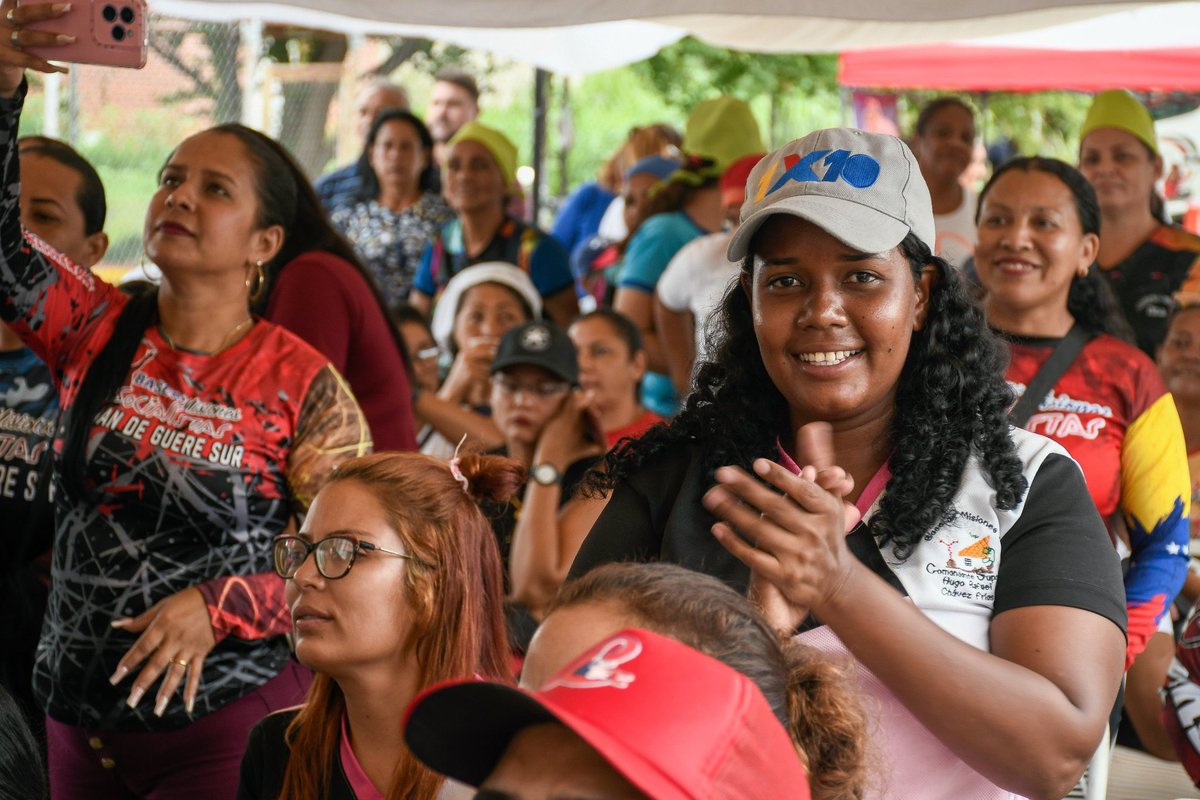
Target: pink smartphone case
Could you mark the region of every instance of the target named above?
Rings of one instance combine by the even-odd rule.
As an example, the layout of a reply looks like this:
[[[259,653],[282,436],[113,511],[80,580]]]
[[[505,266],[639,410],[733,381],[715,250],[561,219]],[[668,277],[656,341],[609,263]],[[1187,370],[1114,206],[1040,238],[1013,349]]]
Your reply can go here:
[[[63,46],[24,47],[27,52],[52,61],[132,68],[142,68],[147,60],[148,14],[145,0],[70,0],[72,7],[65,15],[56,19],[22,26],[27,29],[74,35],[77,41]],[[19,0],[18,5],[25,6],[64,1],[60,0]]]

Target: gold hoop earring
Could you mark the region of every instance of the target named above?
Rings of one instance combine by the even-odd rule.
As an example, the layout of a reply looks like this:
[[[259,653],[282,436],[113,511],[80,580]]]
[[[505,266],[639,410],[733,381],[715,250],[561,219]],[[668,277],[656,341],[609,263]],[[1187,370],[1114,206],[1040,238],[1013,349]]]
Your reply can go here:
[[[249,299],[251,303],[255,303],[261,299],[266,287],[266,278],[264,264],[262,260],[255,261],[255,269],[252,275],[248,276],[246,280],[245,285],[249,291]]]

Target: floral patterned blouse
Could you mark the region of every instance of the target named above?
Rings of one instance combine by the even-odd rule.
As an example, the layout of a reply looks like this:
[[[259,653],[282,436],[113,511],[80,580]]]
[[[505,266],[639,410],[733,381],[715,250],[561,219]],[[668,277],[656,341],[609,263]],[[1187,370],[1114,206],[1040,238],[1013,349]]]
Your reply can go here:
[[[425,192],[413,206],[398,212],[386,208],[374,200],[362,201],[335,211],[330,217],[334,226],[348,238],[382,292],[389,308],[407,302],[421,254],[440,228],[454,218],[454,213],[441,196],[433,192]]]

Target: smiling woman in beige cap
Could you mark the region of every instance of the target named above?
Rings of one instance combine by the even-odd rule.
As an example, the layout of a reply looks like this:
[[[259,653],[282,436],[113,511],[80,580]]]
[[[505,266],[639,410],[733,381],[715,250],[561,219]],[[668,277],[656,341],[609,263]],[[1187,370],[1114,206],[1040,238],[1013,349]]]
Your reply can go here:
[[[1125,621],[1120,566],[1076,464],[1057,443],[1009,426],[1003,352],[953,267],[933,255],[934,227],[930,196],[911,151],[895,137],[842,129],[818,131],[767,156],[754,168],[729,256],[742,267],[719,312],[716,350],[699,369],[688,405],[669,427],[653,429],[608,458],[608,472],[596,479],[614,492],[572,566],[572,576],[609,561],[664,559],[716,576],[756,599],[775,626],[822,650],[850,657],[878,712],[873,743],[881,759],[879,797],[939,800],[1061,797],[1076,781],[1101,739],[1121,678]]]

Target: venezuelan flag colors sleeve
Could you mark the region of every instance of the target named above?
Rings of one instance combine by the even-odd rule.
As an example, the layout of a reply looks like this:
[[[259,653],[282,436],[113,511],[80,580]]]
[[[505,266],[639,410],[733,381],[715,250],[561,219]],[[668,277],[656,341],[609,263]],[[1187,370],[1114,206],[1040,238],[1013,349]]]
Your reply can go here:
[[[1131,558],[1125,582],[1129,620],[1126,666],[1140,653],[1183,584],[1188,564],[1188,526],[1190,511],[1190,482],[1186,450],[1180,420],[1172,397],[1164,390],[1148,402],[1130,424],[1121,447],[1121,511],[1130,536]],[[1152,385],[1161,388],[1161,382],[1153,380]]]

